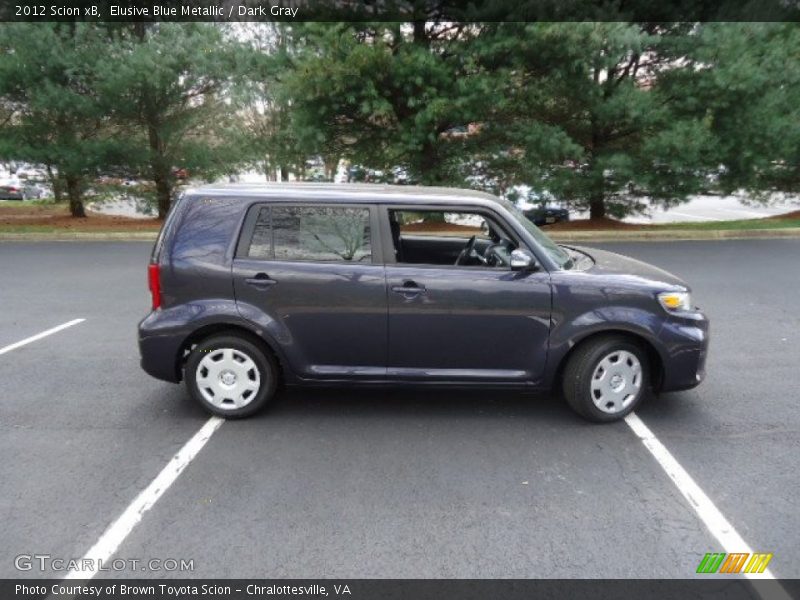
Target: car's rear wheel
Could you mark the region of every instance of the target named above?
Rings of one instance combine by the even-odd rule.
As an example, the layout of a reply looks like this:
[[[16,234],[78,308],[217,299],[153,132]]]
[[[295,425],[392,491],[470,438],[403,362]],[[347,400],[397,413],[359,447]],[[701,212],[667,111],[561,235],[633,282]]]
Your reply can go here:
[[[563,389],[567,402],[579,415],[596,422],[608,422],[620,419],[631,412],[639,405],[647,390],[649,381],[649,367],[646,354],[638,344],[623,336],[604,336],[587,342],[577,348],[569,360],[564,371]]]
[[[274,358],[248,339],[234,335],[217,335],[204,339],[192,349],[186,362],[184,376],[187,387],[192,397],[211,413],[228,418],[240,418],[252,415],[262,409],[275,394],[278,381],[278,368]]]

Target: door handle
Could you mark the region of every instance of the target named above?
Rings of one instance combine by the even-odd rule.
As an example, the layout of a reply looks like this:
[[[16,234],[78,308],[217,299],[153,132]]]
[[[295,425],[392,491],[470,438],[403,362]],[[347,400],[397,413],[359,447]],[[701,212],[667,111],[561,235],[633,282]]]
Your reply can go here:
[[[265,273],[258,273],[253,277],[245,279],[245,283],[254,287],[258,288],[265,289],[277,283],[277,281],[273,280]]]
[[[409,281],[404,281],[402,285],[396,285],[391,287],[391,291],[397,293],[404,295],[408,297],[426,293],[426,289],[425,286],[417,285],[414,281],[408,280]]]

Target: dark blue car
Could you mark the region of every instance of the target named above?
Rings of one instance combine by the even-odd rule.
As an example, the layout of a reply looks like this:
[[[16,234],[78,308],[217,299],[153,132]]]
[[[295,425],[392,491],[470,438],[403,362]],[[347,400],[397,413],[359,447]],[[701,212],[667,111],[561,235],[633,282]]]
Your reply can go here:
[[[570,221],[569,211],[563,208],[548,206],[544,206],[523,211],[524,215],[537,226],[540,226]]]
[[[288,385],[467,385],[562,390],[571,407],[593,421],[613,421],[632,411],[648,391],[688,390],[702,381],[708,341],[708,320],[692,303],[688,286],[671,274],[647,264],[609,252],[556,245],[509,202],[479,192],[455,189],[367,185],[281,184],[275,185],[205,187],[187,191],[171,210],[156,243],[148,269],[153,311],[138,325],[142,367],[153,377],[173,382],[185,381],[191,395],[213,414],[240,418],[258,412],[275,394],[280,381]]]

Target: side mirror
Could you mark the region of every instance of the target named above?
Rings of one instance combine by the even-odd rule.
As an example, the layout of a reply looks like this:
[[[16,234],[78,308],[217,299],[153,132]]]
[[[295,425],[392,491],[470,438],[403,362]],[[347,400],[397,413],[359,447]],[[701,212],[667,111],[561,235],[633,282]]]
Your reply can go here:
[[[533,270],[535,266],[535,260],[528,250],[516,249],[512,251],[510,258],[510,266],[512,271],[526,271]]]

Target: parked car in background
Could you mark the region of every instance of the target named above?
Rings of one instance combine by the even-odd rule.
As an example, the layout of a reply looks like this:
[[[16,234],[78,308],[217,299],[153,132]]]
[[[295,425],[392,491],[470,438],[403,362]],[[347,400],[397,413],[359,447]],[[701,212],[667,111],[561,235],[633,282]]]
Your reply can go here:
[[[565,222],[570,220],[569,210],[563,208],[547,206],[524,210],[525,217],[538,226],[548,225],[560,222]]]
[[[0,180],[0,199],[11,200],[20,200],[37,199],[42,198],[45,194],[45,189],[36,183],[31,181],[22,180],[15,178]]]
[[[23,186],[27,199],[40,199],[51,195],[51,189],[48,183],[36,181],[29,181]]]
[[[588,419],[601,422],[619,419],[634,410],[649,389],[668,391],[692,388],[703,380],[708,340],[708,319],[693,305],[688,286],[675,276],[650,265],[607,251],[556,245],[510,202],[476,191],[404,186],[329,184],[211,185],[186,191],[169,213],[156,242],[148,271],[153,310],[138,324],[141,365],[151,376],[171,382],[185,381],[190,395],[211,413],[233,418],[254,414],[274,396],[281,381],[289,385],[474,385],[561,390],[573,409]]]
[[[35,180],[33,181],[43,180],[47,177],[47,173],[44,170],[35,168],[29,168],[25,170],[18,170],[15,175],[18,178],[22,180]]]

